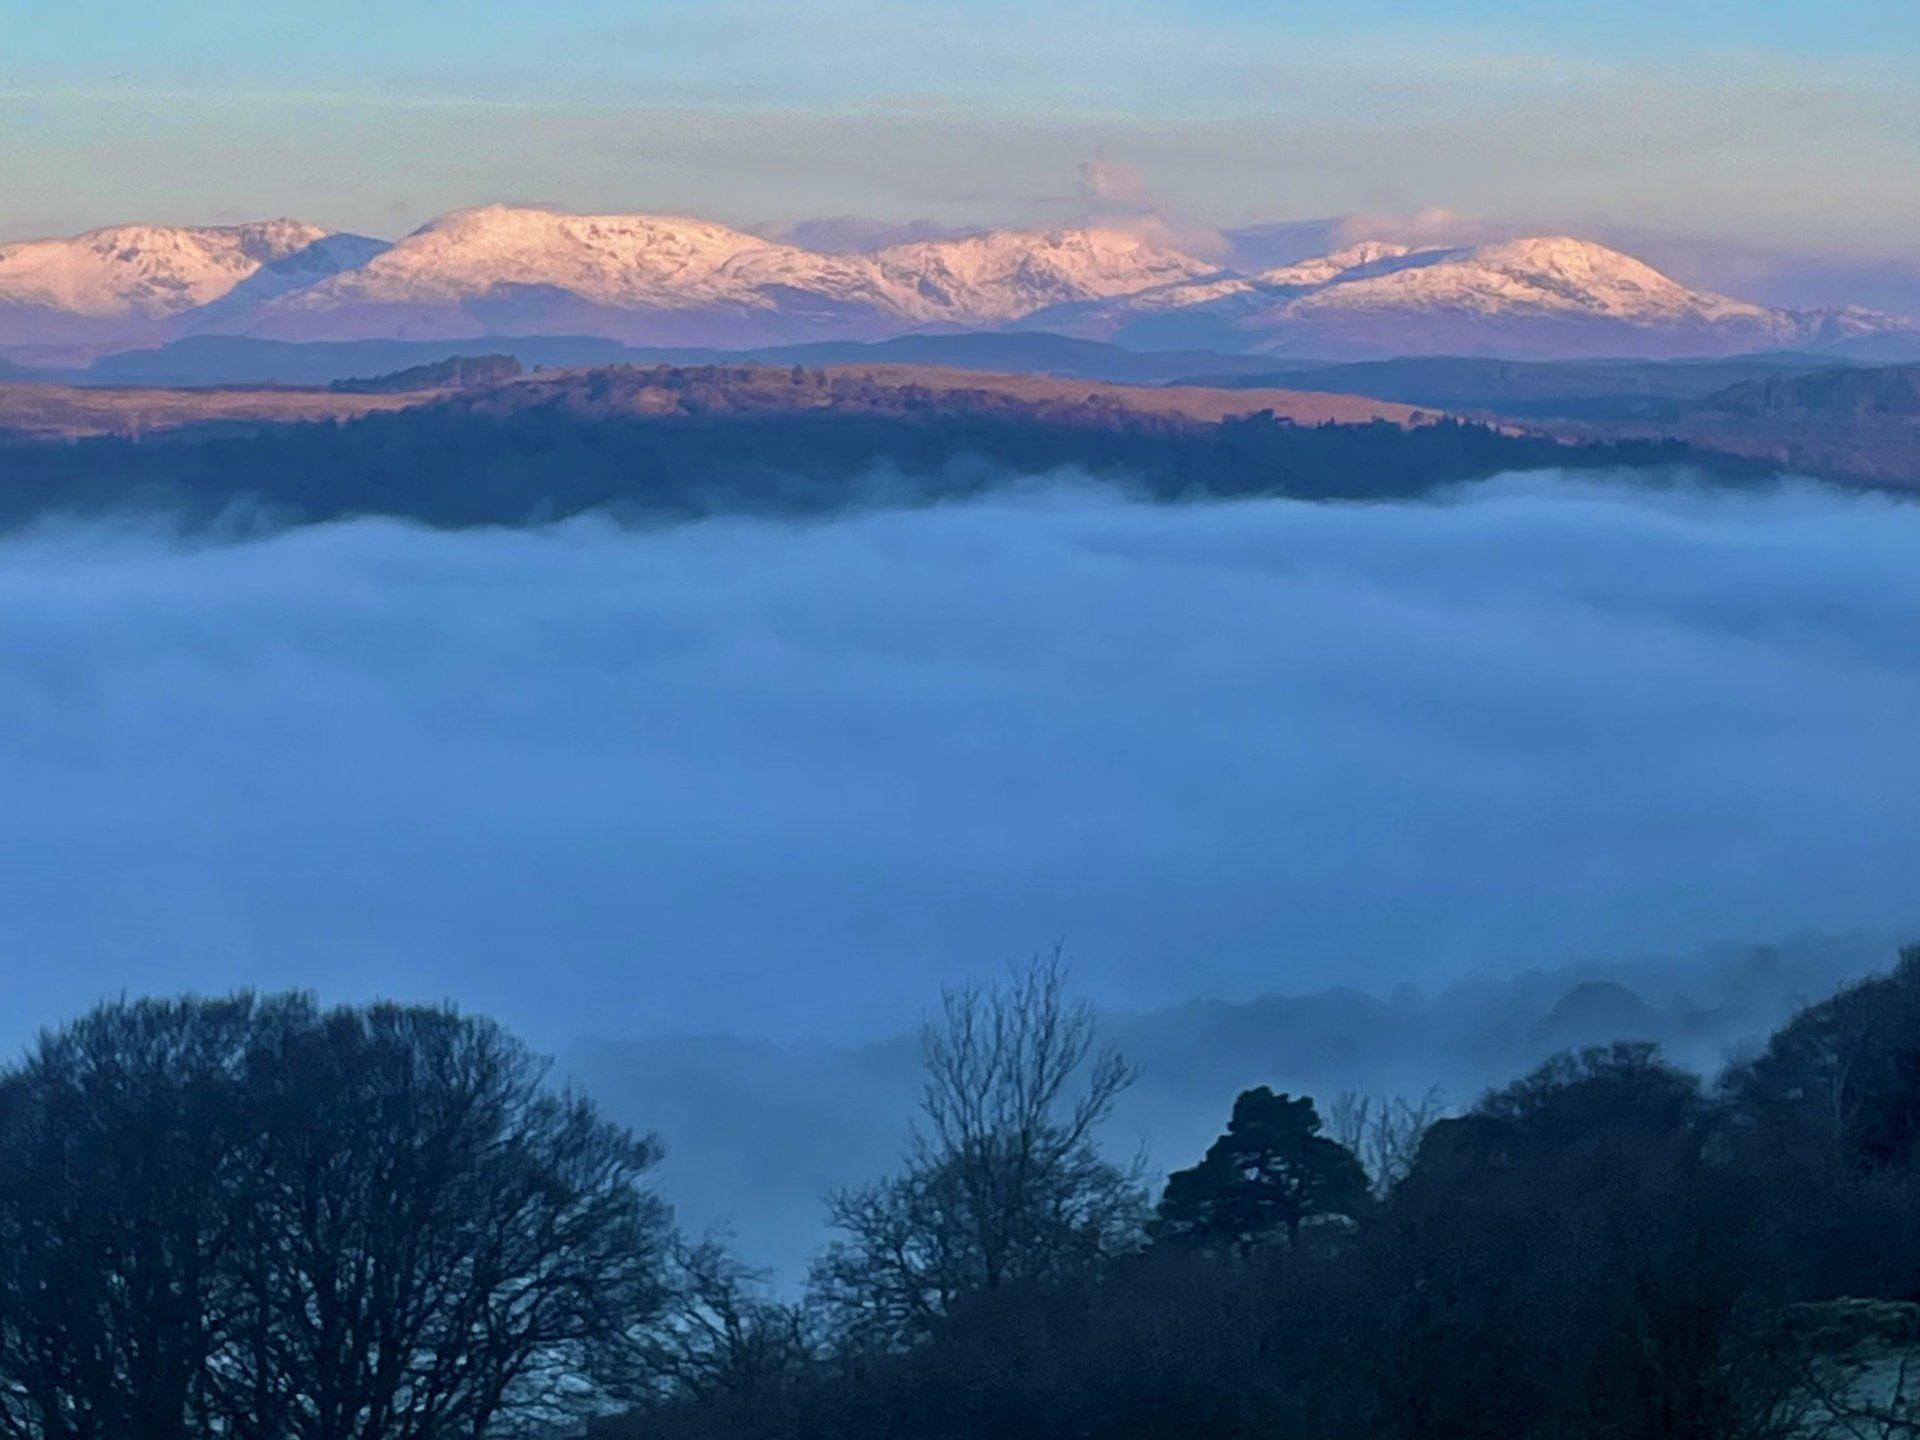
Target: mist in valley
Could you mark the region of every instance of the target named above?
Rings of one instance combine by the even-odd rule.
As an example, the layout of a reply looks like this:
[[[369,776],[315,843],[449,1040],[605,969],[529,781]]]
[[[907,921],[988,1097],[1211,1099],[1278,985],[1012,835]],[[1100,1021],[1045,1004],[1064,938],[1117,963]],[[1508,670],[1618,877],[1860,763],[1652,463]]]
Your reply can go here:
[[[976,502],[786,524],[736,518],[641,530],[590,519],[542,528],[446,533],[360,520],[222,544],[130,527],[39,528],[0,546],[0,843],[8,857],[0,936],[12,983],[0,1035],[7,1045],[117,993],[319,986],[325,999],[449,999],[502,1020],[586,1080],[616,1118],[662,1133],[665,1189],[693,1225],[732,1219],[748,1256],[790,1267],[819,1239],[821,1188],[864,1178],[895,1154],[916,1094],[910,1030],[941,989],[1064,941],[1075,980],[1146,1069],[1109,1137],[1165,1167],[1191,1160],[1244,1085],[1472,1097],[1557,1048],[1633,1034],[1705,1068],[1920,931],[1909,860],[1920,840],[1920,632],[1920,506],[1789,483],[1752,494],[1545,474],[1513,475],[1418,502],[1342,506],[1271,500],[1155,507],[1049,480]]]

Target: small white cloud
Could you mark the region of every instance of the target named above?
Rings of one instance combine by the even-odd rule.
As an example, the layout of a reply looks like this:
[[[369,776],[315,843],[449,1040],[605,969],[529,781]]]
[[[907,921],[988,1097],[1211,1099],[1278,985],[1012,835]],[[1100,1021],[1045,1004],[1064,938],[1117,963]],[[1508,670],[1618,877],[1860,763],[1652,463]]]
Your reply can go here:
[[[1515,237],[1514,229],[1461,213],[1448,207],[1428,207],[1407,215],[1356,213],[1340,217],[1335,226],[1335,237],[1342,247],[1371,240],[1417,246],[1433,246],[1479,244]]]
[[[1136,169],[1100,151],[1078,166],[1078,192],[1084,198],[1128,207],[1152,208],[1152,201],[1143,178]]]

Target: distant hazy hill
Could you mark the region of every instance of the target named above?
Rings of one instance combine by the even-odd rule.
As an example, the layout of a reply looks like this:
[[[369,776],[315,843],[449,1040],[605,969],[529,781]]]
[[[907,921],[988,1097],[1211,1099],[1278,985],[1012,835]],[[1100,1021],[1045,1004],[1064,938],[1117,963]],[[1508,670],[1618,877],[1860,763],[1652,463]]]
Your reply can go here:
[[[1788,353],[1705,361],[1574,361],[1534,362],[1454,357],[1415,357],[1330,367],[1203,377],[1208,384],[1228,388],[1274,383],[1294,390],[1366,395],[1468,415],[1491,415],[1531,424],[1571,438],[1670,436],[1698,448],[1763,459],[1825,477],[1920,486],[1920,366],[1841,366],[1823,357]]]
[[[1810,373],[1772,375],[1732,386],[1704,400],[1701,408],[1741,416],[1816,420],[1838,418],[1908,420],[1920,417],[1920,365],[1871,369],[1825,369]]]
[[[1920,325],[1878,330],[1852,337],[1828,347],[1828,354],[1866,364],[1920,363]]]
[[[1152,1166],[1162,1169],[1193,1161],[1215,1134],[1239,1089],[1262,1083],[1331,1100],[1344,1091],[1416,1097],[1437,1086],[1454,1105],[1470,1104],[1487,1087],[1512,1079],[1557,1050],[1629,1039],[1658,1041],[1677,1061],[1709,1071],[1839,984],[1890,963],[1892,944],[1846,939],[1769,949],[1720,951],[1683,960],[1583,965],[1383,998],[1349,990],[1193,1003],[1109,1020],[1108,1032],[1144,1070],[1110,1132],[1112,1148],[1128,1157],[1145,1141]],[[616,1117],[667,1137],[663,1183],[689,1224],[731,1219],[750,1257],[779,1264],[789,1282],[824,1237],[821,1202],[828,1189],[879,1175],[896,1159],[919,1092],[915,1046],[907,1036],[860,1046],[792,1045],[718,1036],[582,1040],[565,1064]],[[756,1156],[752,1183],[742,1184],[729,1156]]]
[[[1680,406],[1658,424],[1658,432],[1727,453],[1757,457],[1811,473],[1910,486],[1920,485],[1920,365],[1877,368],[1827,368],[1808,373],[1781,373],[1749,380]],[[1653,426],[1594,427],[1587,434],[1653,434]]]

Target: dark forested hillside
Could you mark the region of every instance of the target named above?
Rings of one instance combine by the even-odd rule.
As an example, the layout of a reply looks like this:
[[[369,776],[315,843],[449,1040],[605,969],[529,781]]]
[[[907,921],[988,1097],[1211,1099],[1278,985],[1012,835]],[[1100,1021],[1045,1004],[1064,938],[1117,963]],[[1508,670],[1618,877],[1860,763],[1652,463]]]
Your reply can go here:
[[[1080,1145],[1130,1079],[1125,1064],[1028,991],[952,1000],[925,1035],[928,1126],[893,1178],[835,1196],[828,1213],[841,1238],[823,1254],[805,1303],[784,1305],[710,1265],[694,1295],[677,1384],[602,1429],[609,1440],[816,1440],[1085,1436],[1114,1440],[1296,1436],[1319,1440],[1888,1440],[1920,1430],[1910,1377],[1920,1365],[1920,1037],[1920,951],[1907,951],[1896,968],[1790,1020],[1759,1055],[1712,1084],[1667,1062],[1651,1044],[1617,1043],[1561,1054],[1446,1118],[1415,1105],[1347,1109],[1253,1085],[1222,1115],[1220,1137],[1159,1186],[1101,1164]],[[1038,1117],[999,1094],[1057,1096]],[[1072,1079],[1060,1074],[1058,1032],[1068,1036]]]
[[[399,394],[445,389],[466,389],[504,383],[518,377],[523,369],[520,361],[510,355],[496,353],[477,356],[455,356],[378,375],[346,378],[333,381],[327,388],[335,393],[358,394]]]
[[[1719,391],[1705,401],[1702,407],[1738,415],[1794,415],[1903,417],[1910,420],[1920,416],[1920,364],[1869,369],[1828,367],[1809,373],[1782,373],[1751,380]]]
[[[1211,424],[1089,395],[1074,401],[1030,400],[991,390],[933,392],[911,386],[877,387],[870,403],[772,409],[741,404],[736,392],[688,380],[665,406],[643,414],[624,401],[619,373],[601,371],[542,386],[537,376],[513,386],[340,424],[192,426],[140,439],[95,437],[60,443],[13,442],[0,449],[0,525],[17,526],[50,515],[94,515],[132,508],[175,510],[190,521],[208,521],[241,506],[288,524],[362,515],[394,516],[438,526],[513,525],[600,510],[637,518],[682,519],[721,513],[808,515],[873,502],[924,503],[979,494],[1017,480],[1063,472],[1128,488],[1159,501],[1268,495],[1352,499],[1406,496],[1508,470],[1543,467],[1610,468],[1668,465],[1697,458],[1678,444],[1639,441],[1572,446],[1468,423],[1298,424],[1265,410]]]
[[[1663,435],[1724,453],[1752,456],[1809,473],[1912,488],[1920,483],[1920,365],[1873,368],[1823,368],[1807,373],[1777,373],[1731,385],[1710,395],[1675,406],[1654,425],[1634,424],[1589,427],[1594,436]]]
[[[1067,989],[1061,960],[1036,960],[999,983],[947,989],[921,1031],[919,1114],[890,1172],[848,1176],[822,1202],[832,1233],[802,1294],[775,1295],[719,1236],[678,1234],[653,1181],[658,1142],[611,1123],[498,1026],[444,1009],[384,1005],[326,1010],[304,995],[112,1002],[44,1036],[0,1075],[0,1433],[23,1440],[233,1435],[352,1440],[579,1434],[583,1424],[608,1440],[1043,1440],[1256,1440],[1893,1440],[1920,1427],[1910,1376],[1920,1357],[1920,949],[1796,1017],[1713,1084],[1633,1041],[1560,1053],[1452,1115],[1431,1102],[1354,1103],[1274,1090],[1256,1073],[1171,1173],[1115,1162],[1100,1141],[1139,1071]],[[751,1185],[758,1154],[743,1146],[730,1173]]]

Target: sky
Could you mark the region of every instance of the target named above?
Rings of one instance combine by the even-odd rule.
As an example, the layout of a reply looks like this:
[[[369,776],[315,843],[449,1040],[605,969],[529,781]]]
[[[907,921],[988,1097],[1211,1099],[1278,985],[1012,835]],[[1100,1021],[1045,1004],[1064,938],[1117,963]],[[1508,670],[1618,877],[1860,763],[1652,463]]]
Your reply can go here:
[[[549,201],[573,209],[690,211],[740,224],[773,225],[833,216],[944,224],[1049,223],[1113,206],[1079,179],[1096,155],[1131,175],[1128,200],[1210,227],[1279,219],[1450,211],[1501,227],[1639,234],[1657,245],[1698,238],[1742,246],[1752,273],[1782,253],[1857,268],[1912,260],[1920,201],[1920,9],[1906,0],[1621,0],[1606,6],[1491,0],[1370,0],[1321,7],[1220,0],[554,0],[542,4],[352,0],[311,7],[183,0],[0,0],[0,239],[135,219],[205,223],[288,213],[377,235],[401,234],[447,208],[493,200]]]
[[[557,1050],[578,1036],[721,1032],[789,1039],[893,1034],[939,989],[1064,940],[1088,997],[1115,1009],[1348,985],[1369,989],[1805,935],[1920,932],[1910,858],[1920,847],[1918,502],[1813,489],[1743,496],[1600,486],[1539,474],[1413,504],[1321,505],[1276,500],[1155,507],[1070,489],[1017,490],[974,505],[866,512],[799,526],[731,518],[645,531],[588,520],[537,530],[442,533],[365,520],[220,545],[122,529],[39,530],[0,545],[0,948],[9,976],[0,1050],[107,995],[313,985],[329,999],[456,999]]]

